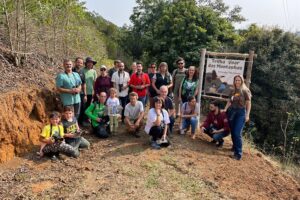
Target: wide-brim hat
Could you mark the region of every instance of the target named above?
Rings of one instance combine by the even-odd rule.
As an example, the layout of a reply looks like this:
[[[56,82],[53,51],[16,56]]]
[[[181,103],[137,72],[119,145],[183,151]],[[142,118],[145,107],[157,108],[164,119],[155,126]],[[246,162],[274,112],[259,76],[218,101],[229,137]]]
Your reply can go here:
[[[94,66],[95,65],[97,64],[97,61],[93,60],[91,57],[87,57],[85,61],[85,64],[89,62],[92,62]]]

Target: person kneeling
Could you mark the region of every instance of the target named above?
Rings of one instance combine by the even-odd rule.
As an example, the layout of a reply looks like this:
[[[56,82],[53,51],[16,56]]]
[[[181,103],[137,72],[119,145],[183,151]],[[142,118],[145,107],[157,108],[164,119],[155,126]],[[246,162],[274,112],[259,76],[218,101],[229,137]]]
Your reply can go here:
[[[138,101],[138,94],[135,92],[131,92],[129,96],[130,100],[130,103],[127,104],[125,108],[124,114],[125,118],[125,123],[129,133],[134,135],[136,138],[140,137],[138,133],[143,124],[144,110],[143,105],[141,101]]]
[[[197,102],[196,103],[196,99],[194,96],[190,96],[187,98],[187,102],[186,102],[182,105],[181,112],[181,117],[182,121],[180,133],[182,135],[186,133],[189,127],[190,125],[191,127],[191,134],[193,139],[195,139],[195,134],[198,123],[198,121],[197,117],[199,114],[199,106]]]
[[[151,108],[149,111],[145,128],[145,132],[151,136],[152,136],[151,142],[151,146],[155,149],[160,149],[160,147],[166,147],[170,144],[169,143],[167,139],[167,132],[170,121],[168,113],[164,108],[163,110],[164,104],[164,103],[163,99],[159,97],[156,97],[153,99],[154,103],[154,108]]]
[[[109,118],[107,114],[105,103],[106,101],[106,97],[107,97],[105,92],[101,92],[97,95],[98,101],[94,102],[86,109],[85,114],[91,119],[93,130],[95,135],[101,138],[107,138],[109,135],[109,128],[108,124]]]
[[[201,130],[212,138],[212,143],[216,143],[217,141],[217,147],[222,147],[224,142],[223,138],[229,135],[230,130],[228,121],[226,113],[220,111],[220,103],[216,101],[214,101],[210,103],[209,107],[210,111],[206,119],[201,126]]]
[[[65,143],[64,138],[64,130],[62,125],[60,125],[60,119],[61,121],[60,113],[56,112],[52,112],[49,117],[50,119],[50,124],[44,127],[40,136],[41,148],[39,153],[42,158],[43,155],[50,156],[52,160],[56,160],[60,153],[64,154],[68,156],[75,157],[75,158],[79,156],[79,152],[70,145]]]

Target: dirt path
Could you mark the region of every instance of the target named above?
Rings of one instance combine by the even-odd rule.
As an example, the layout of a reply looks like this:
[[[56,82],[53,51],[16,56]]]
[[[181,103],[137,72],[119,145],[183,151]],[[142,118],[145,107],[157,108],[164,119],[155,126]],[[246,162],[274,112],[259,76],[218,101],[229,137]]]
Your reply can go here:
[[[101,140],[91,135],[86,136],[92,143],[91,149],[82,151],[79,159],[68,158],[54,163],[47,159],[38,160],[33,153],[21,158],[17,158],[10,162],[0,166],[0,199],[123,199],[176,199],[180,200],[185,199],[275,199],[300,199],[300,186],[291,178],[281,172],[268,161],[264,159],[261,155],[245,153],[242,161],[236,161],[229,158],[231,154],[229,141],[222,150],[217,148],[203,139],[192,140],[188,137],[175,134],[172,138],[172,143],[171,147],[157,151],[149,148],[149,138],[145,135],[141,138],[134,138],[125,133],[125,128],[121,126],[121,131],[114,136],[106,140]]]

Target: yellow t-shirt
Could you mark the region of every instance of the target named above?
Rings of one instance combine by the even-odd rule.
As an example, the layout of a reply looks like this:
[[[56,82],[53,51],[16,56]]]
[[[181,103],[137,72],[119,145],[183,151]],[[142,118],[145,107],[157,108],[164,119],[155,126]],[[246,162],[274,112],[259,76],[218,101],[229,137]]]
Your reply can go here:
[[[39,136],[41,136],[46,139],[47,139],[53,136],[54,135],[60,136],[62,139],[64,136],[64,130],[62,125],[54,126],[52,126],[52,133],[50,133],[51,126],[50,125],[46,125],[43,129],[41,135]]]

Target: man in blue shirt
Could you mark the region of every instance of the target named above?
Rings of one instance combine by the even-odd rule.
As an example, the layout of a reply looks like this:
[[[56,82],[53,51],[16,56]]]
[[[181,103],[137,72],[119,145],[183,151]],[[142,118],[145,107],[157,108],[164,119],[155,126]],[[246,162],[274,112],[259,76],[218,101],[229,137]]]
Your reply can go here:
[[[60,94],[60,97],[63,104],[63,106],[73,106],[74,110],[75,117],[78,119],[80,111],[80,101],[81,103],[80,94],[82,81],[78,73],[72,71],[73,64],[71,60],[70,60],[65,59],[63,64],[64,66],[65,71],[64,72],[59,74],[56,78],[56,85],[57,89]]]

